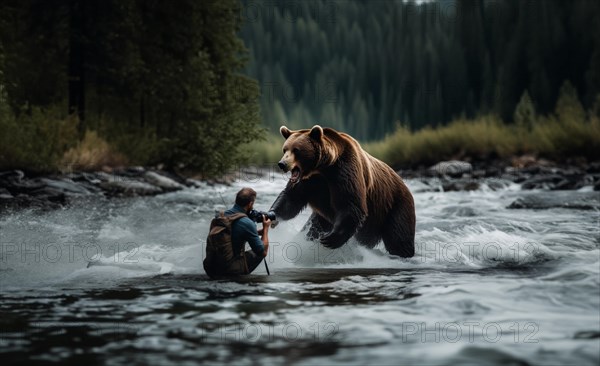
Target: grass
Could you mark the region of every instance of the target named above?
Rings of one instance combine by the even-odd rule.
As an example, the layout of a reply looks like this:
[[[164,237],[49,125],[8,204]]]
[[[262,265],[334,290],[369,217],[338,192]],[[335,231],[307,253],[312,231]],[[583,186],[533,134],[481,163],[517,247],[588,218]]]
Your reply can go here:
[[[491,158],[508,158],[515,155],[530,154],[560,161],[570,157],[580,157],[589,160],[600,160],[600,120],[595,116],[585,120],[568,119],[562,120],[554,116],[539,118],[531,129],[520,126],[503,124],[501,120],[494,116],[484,116],[474,120],[458,120],[437,129],[426,128],[413,133],[402,127],[380,142],[369,143],[363,146],[366,150],[395,168],[429,165],[441,160],[469,158],[483,160]]]
[[[482,116],[471,120],[459,119],[438,128],[426,128],[416,131],[401,127],[380,141],[363,144],[363,149],[397,169],[431,165],[441,160],[469,158],[475,160],[484,160],[492,158],[508,159],[514,156],[529,154],[558,161],[574,158],[591,161],[600,160],[600,96],[594,112],[585,112],[575,97],[568,95],[558,101],[555,113],[549,115],[528,117],[528,123],[507,124],[495,115]],[[160,160],[166,148],[165,142],[158,139],[153,131],[121,131],[105,121],[98,121],[98,126],[105,126],[104,130],[86,132],[82,141],[78,139],[76,117],[62,115],[58,107],[44,109],[32,108],[17,115],[11,112],[0,96],[0,170],[19,169],[35,172],[53,172],[66,169],[92,170],[129,164],[147,165]],[[281,158],[282,136],[268,134],[264,140],[245,145],[241,148],[249,163],[256,165],[273,165]]]
[[[469,156],[474,158],[483,159],[495,156],[506,157],[514,153],[517,147],[515,143],[511,129],[503,124],[499,119],[493,116],[486,116],[474,121],[462,120],[457,120],[446,126],[434,129],[426,128],[413,133],[405,128],[401,127],[382,141],[363,145],[365,149],[372,154],[392,166],[411,166],[427,164],[431,164],[444,159],[457,159]]]
[[[572,118],[568,116],[560,117],[553,115],[537,118],[533,126],[528,127],[505,123],[497,116],[489,115],[472,120],[458,119],[445,126],[434,128],[426,128],[413,132],[401,126],[396,131],[380,141],[362,144],[363,148],[371,154],[397,169],[431,165],[442,160],[470,158],[476,160],[484,160],[492,158],[508,159],[516,155],[529,154],[559,161],[579,157],[592,161],[600,159],[600,119],[593,115],[587,118]],[[258,142],[250,146],[253,157],[249,160],[256,164],[275,163],[282,157],[281,147],[284,140],[279,136],[269,135],[265,141]]]
[[[244,146],[243,150],[248,157],[248,162],[254,165],[272,165],[277,163],[281,158],[283,154],[282,151],[282,146],[284,141],[283,136],[271,134],[265,135],[265,140],[253,142]]]
[[[84,138],[74,147],[66,151],[63,156],[60,163],[61,169],[91,171],[98,170],[105,166],[122,166],[127,164],[127,160],[125,156],[117,151],[107,142],[103,139],[94,131],[86,131]]]
[[[77,143],[77,119],[72,117],[65,117],[59,112],[59,108],[51,108],[47,109],[33,108],[26,113],[21,113],[17,116],[9,112],[0,97],[0,170],[15,169],[22,169],[33,172],[50,172],[55,171],[61,160],[63,153]]]

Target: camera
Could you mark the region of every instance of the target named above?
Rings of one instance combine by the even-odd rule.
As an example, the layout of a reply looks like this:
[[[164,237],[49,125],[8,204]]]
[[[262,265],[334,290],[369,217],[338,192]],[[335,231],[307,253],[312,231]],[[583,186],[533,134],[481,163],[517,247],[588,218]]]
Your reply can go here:
[[[262,223],[263,221],[263,215],[264,215],[268,218],[273,221],[276,220],[276,216],[274,212],[272,211],[266,212],[255,210],[254,209],[249,212],[248,212],[247,216],[253,221],[257,222],[258,223]]]

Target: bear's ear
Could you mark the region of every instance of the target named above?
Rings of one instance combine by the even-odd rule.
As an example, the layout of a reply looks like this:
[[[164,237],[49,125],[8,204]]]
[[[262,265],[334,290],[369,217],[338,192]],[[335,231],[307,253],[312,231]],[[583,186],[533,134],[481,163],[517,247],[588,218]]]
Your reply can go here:
[[[291,132],[286,126],[281,126],[280,128],[280,132],[282,136],[286,139],[292,134],[292,130]]]
[[[323,130],[320,125],[317,125],[313,126],[309,133],[309,136],[313,139],[318,141],[321,140],[323,134]]]

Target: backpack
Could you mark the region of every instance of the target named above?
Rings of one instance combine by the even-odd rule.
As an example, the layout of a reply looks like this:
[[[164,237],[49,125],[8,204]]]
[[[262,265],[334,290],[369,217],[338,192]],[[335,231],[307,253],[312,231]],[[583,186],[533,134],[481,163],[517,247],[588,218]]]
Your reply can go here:
[[[211,222],[208,236],[206,242],[206,257],[203,263],[205,271],[209,276],[231,272],[233,262],[238,262],[238,259],[242,259],[245,265],[245,259],[243,255],[244,251],[244,245],[240,253],[237,254],[233,252],[232,237],[232,223],[243,217],[248,217],[243,213],[235,213],[231,215],[225,215],[221,211]]]

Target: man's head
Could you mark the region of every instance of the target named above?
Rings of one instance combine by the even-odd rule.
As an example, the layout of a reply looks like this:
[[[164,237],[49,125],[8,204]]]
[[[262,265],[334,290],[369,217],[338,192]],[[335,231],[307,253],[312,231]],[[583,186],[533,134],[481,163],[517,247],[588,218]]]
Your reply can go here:
[[[256,198],[256,192],[252,188],[244,187],[237,193],[235,203],[241,207],[245,209],[246,212],[252,210],[254,202]]]

